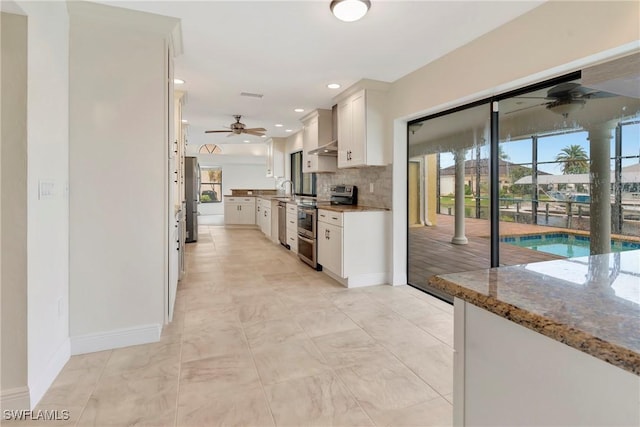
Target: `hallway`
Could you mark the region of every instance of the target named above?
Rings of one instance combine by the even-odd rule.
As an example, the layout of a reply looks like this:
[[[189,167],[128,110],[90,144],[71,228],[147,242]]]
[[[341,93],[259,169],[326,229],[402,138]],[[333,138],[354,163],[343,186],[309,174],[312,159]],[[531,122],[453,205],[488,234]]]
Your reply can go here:
[[[451,426],[453,318],[453,307],[408,286],[378,286],[348,290],[300,262],[293,254],[267,240],[259,230],[201,226],[198,244],[187,244],[187,275],[179,285],[174,322],[163,330],[161,342],[72,357],[36,409],[69,410],[71,419],[65,422],[11,423],[17,425],[98,425],[210,426],[225,425],[264,426],[334,425],[345,426],[386,425]]]

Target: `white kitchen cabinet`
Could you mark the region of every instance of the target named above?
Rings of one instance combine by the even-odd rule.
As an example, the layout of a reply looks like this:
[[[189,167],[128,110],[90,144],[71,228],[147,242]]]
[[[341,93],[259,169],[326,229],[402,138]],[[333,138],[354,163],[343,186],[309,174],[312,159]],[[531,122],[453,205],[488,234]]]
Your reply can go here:
[[[226,225],[254,225],[256,222],[256,204],[255,197],[225,197],[224,202],[224,217]]]
[[[389,257],[387,239],[389,239],[389,211],[382,210],[339,212],[319,208],[318,214],[317,253],[318,263],[322,265],[324,272],[347,287],[353,287],[383,284],[388,282],[388,261]]]
[[[330,271],[341,277],[345,277],[343,266],[343,228],[335,225],[319,221],[317,229],[318,230],[317,237],[317,257],[318,261],[325,269]]]
[[[332,115],[331,110],[317,109],[308,114],[301,119],[303,126],[303,173],[322,172],[336,172],[336,157],[326,156],[319,156],[316,154],[309,154],[309,151],[331,142],[332,138]]]
[[[287,203],[286,218],[286,235],[287,243],[293,253],[297,253],[298,242],[297,225],[297,204],[293,203]]]
[[[285,156],[286,138],[271,137],[267,141],[267,154],[266,177],[283,177],[285,174]]]
[[[387,164],[384,142],[385,136],[384,116],[385,92],[369,89],[361,89],[338,101],[338,148],[337,167],[342,168],[369,166],[378,166]]]
[[[272,225],[274,217],[276,222],[275,232],[276,236],[276,243],[277,241],[277,207],[275,211],[276,213],[274,216],[272,213],[272,202],[270,199],[258,198],[257,204],[258,202],[256,222],[263,234],[270,239],[273,240],[272,234],[274,229]],[[277,205],[277,201],[275,201],[276,207]]]

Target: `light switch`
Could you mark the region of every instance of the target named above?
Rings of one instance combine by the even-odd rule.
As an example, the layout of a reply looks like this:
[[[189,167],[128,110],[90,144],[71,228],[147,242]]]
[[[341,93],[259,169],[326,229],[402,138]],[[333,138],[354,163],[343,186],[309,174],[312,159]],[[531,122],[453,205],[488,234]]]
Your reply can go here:
[[[38,196],[39,200],[51,199],[55,197],[55,182],[50,180],[39,180],[39,187]]]

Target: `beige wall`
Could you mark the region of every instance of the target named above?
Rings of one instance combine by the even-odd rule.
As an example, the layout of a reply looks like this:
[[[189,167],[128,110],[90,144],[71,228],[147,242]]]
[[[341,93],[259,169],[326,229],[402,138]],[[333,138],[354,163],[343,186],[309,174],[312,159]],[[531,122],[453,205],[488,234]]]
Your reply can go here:
[[[1,46],[1,123],[0,169],[1,203],[0,251],[1,291],[1,375],[2,409],[29,409],[29,398],[27,386],[27,353],[27,20],[26,16],[2,13],[0,18]]]
[[[622,55],[640,50],[640,1],[550,1],[549,2],[394,82],[389,92],[389,108],[388,113],[390,149],[393,153],[393,273],[392,280],[394,284],[406,283],[406,157],[406,120],[439,111],[557,76]]]
[[[499,91],[501,86],[523,79],[523,85],[533,83],[533,80],[544,80],[556,75],[565,74],[568,70],[548,71],[598,53],[637,41],[640,37],[640,1],[550,1],[522,16],[394,82],[390,91],[390,114],[392,118],[412,116],[439,106],[461,105],[476,94],[483,97]],[[533,77],[539,73],[544,73],[537,79]]]

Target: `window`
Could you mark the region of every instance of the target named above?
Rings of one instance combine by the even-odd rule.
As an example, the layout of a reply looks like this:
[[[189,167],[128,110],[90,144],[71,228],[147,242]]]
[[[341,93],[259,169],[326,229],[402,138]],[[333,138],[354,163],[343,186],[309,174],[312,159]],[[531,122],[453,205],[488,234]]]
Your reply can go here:
[[[218,167],[201,167],[200,201],[202,203],[219,203],[222,199],[222,168]]]
[[[302,162],[302,151],[301,151],[290,154],[291,164],[291,180],[293,183],[293,190],[296,195],[312,196],[316,196],[316,173],[303,173]]]

